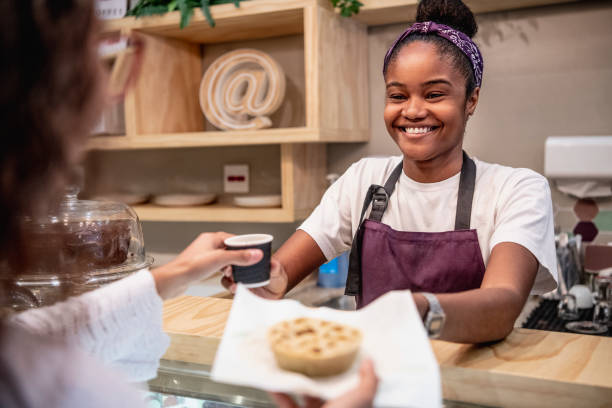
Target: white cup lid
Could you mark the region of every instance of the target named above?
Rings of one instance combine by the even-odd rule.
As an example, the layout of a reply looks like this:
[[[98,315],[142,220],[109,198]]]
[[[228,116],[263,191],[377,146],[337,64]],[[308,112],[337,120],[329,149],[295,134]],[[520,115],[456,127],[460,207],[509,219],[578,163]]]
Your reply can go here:
[[[248,247],[252,246],[261,245],[273,241],[273,236],[268,234],[248,234],[244,235],[240,235],[229,238],[223,241],[226,246],[237,247]]]

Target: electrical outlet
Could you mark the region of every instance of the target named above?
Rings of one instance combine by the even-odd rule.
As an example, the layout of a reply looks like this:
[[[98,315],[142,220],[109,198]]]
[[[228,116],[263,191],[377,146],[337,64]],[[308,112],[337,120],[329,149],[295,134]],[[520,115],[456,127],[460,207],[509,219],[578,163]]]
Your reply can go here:
[[[224,165],[224,193],[249,193],[249,166],[245,164],[233,164],[231,165]]]

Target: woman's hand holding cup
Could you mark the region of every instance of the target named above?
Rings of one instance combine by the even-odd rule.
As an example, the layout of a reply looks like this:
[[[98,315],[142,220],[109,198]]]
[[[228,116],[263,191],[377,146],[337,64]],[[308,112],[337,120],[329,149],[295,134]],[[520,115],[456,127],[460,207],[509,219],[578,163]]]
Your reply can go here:
[[[232,251],[226,250],[224,241],[234,235],[224,232],[200,234],[191,244],[172,261],[151,271],[160,297],[165,300],[182,294],[192,284],[200,280],[208,278],[218,271],[223,270],[230,265],[246,266],[256,264],[262,260],[264,254],[261,250],[248,248]]]
[[[272,299],[278,299],[284,296],[287,286],[287,276],[281,264],[277,261],[271,259],[271,245],[273,238],[271,235],[263,234],[251,234],[231,237],[225,240],[225,244],[228,250],[232,251],[257,248],[263,250],[263,257],[258,263],[247,266],[243,266],[239,264],[234,264],[230,267],[226,267],[223,272],[222,285],[233,293],[235,293],[237,283],[241,283],[252,290],[252,292],[262,297]]]

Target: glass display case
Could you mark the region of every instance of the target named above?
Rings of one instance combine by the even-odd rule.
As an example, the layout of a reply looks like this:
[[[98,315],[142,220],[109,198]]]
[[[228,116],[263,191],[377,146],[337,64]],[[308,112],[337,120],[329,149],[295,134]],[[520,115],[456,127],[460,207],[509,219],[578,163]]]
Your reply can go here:
[[[148,382],[148,389],[144,396],[148,408],[235,408],[239,407],[260,408],[276,407],[266,392],[252,388],[218,383],[214,382],[210,377],[211,366],[167,360],[161,360],[157,378]],[[443,401],[443,408],[486,408],[484,406],[451,401]]]
[[[147,401],[148,407],[205,408],[224,408],[243,407],[264,408],[276,406],[264,391],[249,388],[217,383],[210,379],[211,366],[167,360],[161,360],[158,376],[148,383],[149,391],[145,397]]]

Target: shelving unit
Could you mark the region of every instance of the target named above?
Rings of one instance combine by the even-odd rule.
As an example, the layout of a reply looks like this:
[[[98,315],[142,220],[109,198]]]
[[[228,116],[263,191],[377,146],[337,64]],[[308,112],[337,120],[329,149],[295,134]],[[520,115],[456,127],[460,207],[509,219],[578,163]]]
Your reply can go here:
[[[167,139],[180,138],[188,145],[207,146],[207,141],[197,142],[198,138],[210,140],[212,145],[267,144],[275,143],[364,142],[369,139],[367,68],[367,26],[358,22],[337,16],[327,0],[257,0],[241,3],[240,9],[228,4],[210,7],[217,26],[212,29],[200,12],[196,12],[187,28],[179,29],[180,13],[174,12],[161,16],[136,19],[132,17],[109,22],[105,31],[137,32],[145,39],[146,45],[142,71],[137,86],[127,95],[125,100],[126,134],[129,138],[147,138],[146,145],[134,148],[174,147]],[[259,130],[248,137],[245,132],[203,131],[203,117],[199,105],[197,92],[203,71],[201,45],[284,36],[301,33],[304,39],[305,97],[305,126]],[[98,149],[123,149],[127,146],[138,145],[137,141],[121,142],[116,138],[93,138],[90,147]],[[287,133],[286,141],[280,136],[283,131]]]
[[[211,27],[199,9],[196,9],[189,25],[183,29],[179,27],[180,15],[177,11],[163,15],[140,18],[129,17],[116,20],[110,20],[105,26],[105,31],[131,30],[201,44],[225,42],[253,39],[269,38],[304,33],[304,8],[315,5],[316,1],[305,0],[258,0],[241,2],[238,9],[232,4],[224,4],[211,7],[211,13],[216,23],[216,27]]]
[[[137,32],[146,43],[141,74],[136,85],[125,97],[126,136],[94,137],[89,144],[90,149],[109,150],[157,149],[281,144],[281,208],[246,209],[220,205],[186,208],[167,208],[150,205],[134,207],[141,220],[162,221],[273,222],[291,222],[305,218],[319,201],[325,187],[326,153],[325,142],[363,142],[369,140],[369,118],[367,76],[367,25],[337,16],[327,0],[257,0],[244,2],[237,8],[232,4],[213,6],[211,11],[217,26],[212,28],[198,9],[187,28],[179,29],[179,12],[144,18],[126,18],[109,22],[104,29],[109,32]],[[203,61],[207,45],[257,39],[282,37],[290,35],[303,35],[304,67],[304,123],[294,127],[275,128],[252,131],[206,131],[204,118],[199,106],[198,95],[199,84],[204,70]]]
[[[234,207],[224,204],[216,204],[198,207],[175,208],[158,206],[150,204],[134,206],[135,210],[141,219],[151,221],[168,221],[231,222],[265,222],[269,223],[290,222],[305,218],[319,201],[319,189],[317,184],[309,181],[314,177],[323,179],[325,174],[325,146],[321,144],[282,144],[280,151],[282,203],[282,208],[244,208]]]

